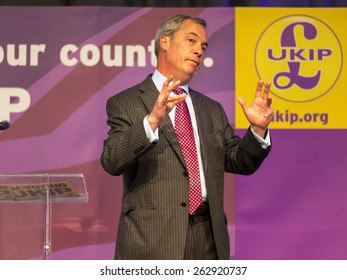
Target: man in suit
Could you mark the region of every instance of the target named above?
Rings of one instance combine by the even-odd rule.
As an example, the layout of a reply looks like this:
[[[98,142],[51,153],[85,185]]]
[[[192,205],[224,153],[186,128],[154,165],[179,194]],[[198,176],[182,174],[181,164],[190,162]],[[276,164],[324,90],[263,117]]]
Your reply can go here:
[[[256,171],[270,151],[271,144],[268,129],[273,113],[269,94],[270,83],[258,82],[254,101],[249,107],[242,98],[238,99],[250,124],[250,128],[242,139],[235,135],[221,105],[217,102],[188,87],[189,82],[201,65],[203,56],[208,47],[205,21],[200,18],[183,15],[176,15],[163,22],[157,32],[155,39],[155,48],[157,59],[157,69],[142,82],[109,98],[107,104],[108,124],[110,128],[101,157],[102,166],[111,175],[123,175],[123,195],[116,247],[115,259],[230,259],[229,239],[223,203],[224,172],[243,174],[251,174]],[[192,141],[183,145],[177,132],[175,115],[180,105],[187,104],[194,136]],[[184,145],[196,144],[195,150],[198,175],[193,175]],[[198,177],[199,206],[191,213],[191,200],[193,195],[189,193],[190,185]],[[174,94],[178,86],[187,94]],[[183,136],[188,133],[188,129],[183,129]]]

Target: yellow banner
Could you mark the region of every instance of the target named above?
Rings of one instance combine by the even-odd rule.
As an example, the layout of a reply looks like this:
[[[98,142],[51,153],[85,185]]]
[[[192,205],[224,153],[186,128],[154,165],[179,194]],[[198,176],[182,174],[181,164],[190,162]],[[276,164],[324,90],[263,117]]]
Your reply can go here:
[[[347,100],[346,82],[347,76],[344,60],[347,53],[347,8],[236,8],[235,32],[236,48],[235,62],[236,68],[236,80],[235,97],[241,96],[250,104],[254,97],[256,84],[259,79],[272,82],[271,93],[273,99],[274,117],[271,128],[339,129],[347,128],[347,121],[345,115]],[[247,128],[249,125],[240,106],[236,103],[236,128]]]

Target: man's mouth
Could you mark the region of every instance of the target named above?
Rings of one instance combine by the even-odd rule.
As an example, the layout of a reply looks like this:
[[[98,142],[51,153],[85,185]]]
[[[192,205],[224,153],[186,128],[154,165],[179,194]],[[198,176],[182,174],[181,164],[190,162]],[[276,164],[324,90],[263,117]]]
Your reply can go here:
[[[198,63],[200,62],[195,60],[189,59],[188,58],[189,61],[195,63],[197,67],[198,67],[200,63]]]

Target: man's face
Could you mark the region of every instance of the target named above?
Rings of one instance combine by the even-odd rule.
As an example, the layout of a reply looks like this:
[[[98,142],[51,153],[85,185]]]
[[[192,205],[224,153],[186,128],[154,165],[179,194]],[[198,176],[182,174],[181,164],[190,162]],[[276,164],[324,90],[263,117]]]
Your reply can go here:
[[[207,48],[207,35],[204,27],[191,20],[187,20],[183,22],[180,30],[176,33],[172,39],[167,38],[167,44],[163,64],[166,65],[165,69],[167,72],[162,74],[173,74],[175,80],[181,80],[182,84],[188,83],[200,67],[203,55]]]

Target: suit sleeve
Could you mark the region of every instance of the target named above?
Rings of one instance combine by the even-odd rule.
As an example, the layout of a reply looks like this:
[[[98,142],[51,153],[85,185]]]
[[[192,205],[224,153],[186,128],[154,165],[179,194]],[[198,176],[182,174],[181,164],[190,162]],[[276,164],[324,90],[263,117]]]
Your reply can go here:
[[[120,175],[144,153],[148,149],[152,146],[146,135],[143,123],[143,119],[146,115],[136,117],[139,110],[136,110],[136,106],[126,106],[127,102],[122,102],[122,99],[115,96],[109,99],[106,106],[107,116],[108,114],[107,124],[111,127],[108,133],[108,137],[104,142],[103,150],[101,156],[101,163],[105,171],[112,175]]]
[[[228,122],[226,115],[223,109],[221,108],[223,122],[225,125],[224,129],[225,151],[225,171],[238,174],[249,175],[254,173],[260,166],[271,150],[271,146],[264,149],[249,128],[245,134],[242,138],[236,135],[234,131]]]

